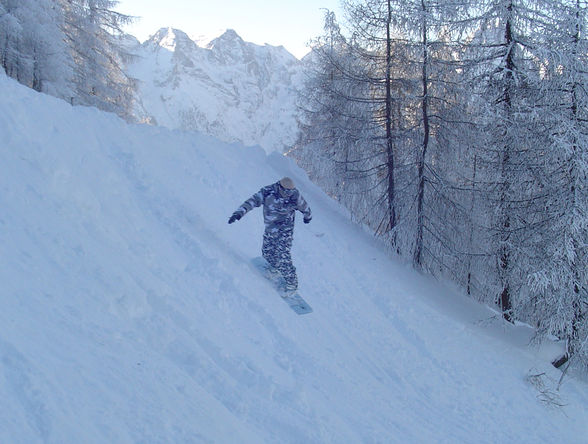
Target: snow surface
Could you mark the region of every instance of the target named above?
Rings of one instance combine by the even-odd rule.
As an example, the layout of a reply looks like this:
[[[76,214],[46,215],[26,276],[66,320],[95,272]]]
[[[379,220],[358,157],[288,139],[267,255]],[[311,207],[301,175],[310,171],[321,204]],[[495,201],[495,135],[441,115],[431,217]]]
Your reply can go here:
[[[588,385],[568,376],[557,394],[564,407],[545,404],[526,376],[535,374],[552,391],[561,373],[548,364],[558,347],[529,348],[529,328],[505,326],[492,313],[448,287],[409,270],[348,220],[337,204],[321,193],[289,159],[254,148],[226,144],[207,136],[157,127],[128,125],[116,117],[90,108],[75,107],[27,89],[0,74],[0,283],[0,443],[588,443]],[[314,211],[312,224],[296,226],[293,252],[303,294],[315,311],[298,317],[251,267],[249,259],[259,254],[263,226],[259,209],[229,227],[226,219],[248,195],[286,174],[293,177]]]

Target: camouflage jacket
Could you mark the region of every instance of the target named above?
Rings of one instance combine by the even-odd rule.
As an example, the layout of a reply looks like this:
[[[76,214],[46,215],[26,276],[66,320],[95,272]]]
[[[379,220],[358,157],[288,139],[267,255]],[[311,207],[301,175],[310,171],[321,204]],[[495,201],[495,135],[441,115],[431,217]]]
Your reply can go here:
[[[312,217],[310,208],[305,200],[297,189],[285,190],[277,182],[264,187],[248,199],[235,211],[242,216],[256,207],[263,205],[263,212],[266,229],[293,228],[295,219],[295,211],[297,210],[303,213],[305,221],[310,221]]]

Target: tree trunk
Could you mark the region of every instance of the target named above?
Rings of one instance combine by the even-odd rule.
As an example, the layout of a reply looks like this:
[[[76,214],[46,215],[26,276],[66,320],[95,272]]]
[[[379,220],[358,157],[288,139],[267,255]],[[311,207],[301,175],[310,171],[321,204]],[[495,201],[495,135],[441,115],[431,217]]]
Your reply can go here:
[[[421,107],[422,108],[423,130],[423,142],[417,162],[418,173],[417,206],[417,220],[415,249],[413,259],[414,266],[418,269],[422,268],[423,232],[423,226],[424,222],[423,213],[423,208],[425,181],[425,176],[424,171],[426,155],[428,149],[430,128],[429,127],[428,102],[428,48],[426,10],[425,0],[421,0],[422,22],[422,45],[423,51],[422,74],[421,82],[423,95]]]
[[[510,185],[509,168],[511,147],[508,138],[508,131],[507,126],[510,122],[504,122],[504,132],[505,144],[503,150],[501,163],[501,187],[502,189],[500,199],[501,215],[502,219],[501,226],[501,239],[499,263],[499,272],[502,282],[502,290],[499,299],[500,306],[503,314],[503,318],[509,322],[513,322],[512,311],[512,302],[510,290],[510,247],[509,247],[511,224],[510,219],[510,210],[508,202],[510,191]],[[506,116],[512,116],[512,96],[514,63],[513,58],[513,40],[510,15],[505,27],[505,45],[507,49],[505,68],[505,83],[503,100]],[[510,2],[508,8],[509,14],[512,13],[512,2]]]
[[[395,202],[395,192],[394,171],[395,167],[394,154],[394,147],[392,129],[392,103],[391,80],[391,64],[392,50],[390,30],[392,17],[391,2],[387,1],[388,12],[386,26],[386,73],[385,77],[386,99],[385,119],[386,139],[386,148],[387,158],[386,167],[388,176],[387,189],[388,217],[388,223],[392,236],[391,243],[394,248],[396,244],[396,235],[395,231],[396,225]]]
[[[471,296],[472,284],[471,285],[472,278],[471,263],[472,261],[470,252],[471,253],[473,245],[473,238],[474,228],[473,223],[471,223],[469,232],[467,264],[466,268],[467,272],[467,294]],[[475,204],[476,198],[474,190],[476,186],[477,166],[477,155],[474,155],[473,166],[472,180],[471,184],[472,190],[472,194],[470,208],[470,216],[474,215]]]

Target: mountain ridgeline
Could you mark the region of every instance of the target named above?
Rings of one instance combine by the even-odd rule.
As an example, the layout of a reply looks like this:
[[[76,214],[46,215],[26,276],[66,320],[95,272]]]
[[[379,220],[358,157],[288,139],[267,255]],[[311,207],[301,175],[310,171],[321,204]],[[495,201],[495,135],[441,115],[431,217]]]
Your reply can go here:
[[[303,61],[299,61],[282,46],[258,45],[246,42],[233,30],[229,30],[204,46],[200,46],[185,33],[177,29],[162,28],[142,44],[130,36],[125,39],[125,47],[128,52],[136,55],[126,67],[127,74],[136,80],[137,107],[134,112],[137,121],[144,121],[174,129],[196,130],[228,142],[238,142],[248,145],[261,145],[267,152],[276,151],[282,152],[294,143],[297,135],[296,98],[303,81]]]

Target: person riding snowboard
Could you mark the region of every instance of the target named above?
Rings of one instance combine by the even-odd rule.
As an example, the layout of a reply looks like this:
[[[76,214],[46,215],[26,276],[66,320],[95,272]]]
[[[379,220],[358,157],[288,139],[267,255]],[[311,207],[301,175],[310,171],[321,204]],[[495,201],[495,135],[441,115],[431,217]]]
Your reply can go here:
[[[310,207],[295,186],[293,181],[288,177],[284,177],[280,181],[262,188],[247,200],[233,213],[228,222],[230,225],[241,218],[255,207],[263,206],[263,211],[265,227],[263,238],[262,255],[269,265],[269,273],[280,273],[285,280],[285,292],[294,292],[298,286],[296,271],[291,258],[291,251],[296,209],[304,215],[303,220],[306,225],[312,218]]]

